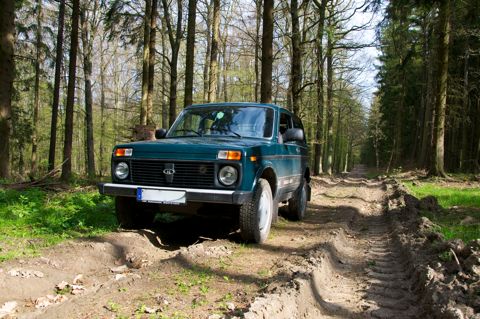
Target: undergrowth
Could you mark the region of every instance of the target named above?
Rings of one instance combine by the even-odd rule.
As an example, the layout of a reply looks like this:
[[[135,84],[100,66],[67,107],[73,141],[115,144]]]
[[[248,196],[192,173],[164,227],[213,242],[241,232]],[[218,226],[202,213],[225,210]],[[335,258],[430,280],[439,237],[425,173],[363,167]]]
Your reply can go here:
[[[419,185],[415,185],[406,182],[406,186],[412,194],[418,198],[423,198],[427,196],[435,196],[439,204],[442,208],[439,212],[421,211],[422,216],[427,217],[438,226],[438,231],[444,235],[446,239],[461,239],[465,242],[480,238],[480,188],[468,188],[445,186],[433,183],[423,183]]]
[[[70,238],[96,236],[115,229],[117,225],[113,209],[113,202],[111,198],[100,195],[96,189],[90,188],[78,188],[73,191],[58,193],[48,192],[35,188],[20,191],[0,189],[0,262],[17,257],[34,255],[38,253],[39,249],[53,245]]]

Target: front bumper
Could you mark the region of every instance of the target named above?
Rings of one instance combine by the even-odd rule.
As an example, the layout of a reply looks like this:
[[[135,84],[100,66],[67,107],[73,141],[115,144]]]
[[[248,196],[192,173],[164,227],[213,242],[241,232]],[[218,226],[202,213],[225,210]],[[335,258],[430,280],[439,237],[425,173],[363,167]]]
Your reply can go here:
[[[99,192],[104,195],[131,197],[136,197],[137,192],[137,188],[161,190],[182,191],[186,191],[187,202],[218,203],[225,204],[232,204],[241,205],[252,197],[252,192],[238,191],[228,190],[206,189],[176,188],[146,186],[126,184],[106,183],[98,183]]]

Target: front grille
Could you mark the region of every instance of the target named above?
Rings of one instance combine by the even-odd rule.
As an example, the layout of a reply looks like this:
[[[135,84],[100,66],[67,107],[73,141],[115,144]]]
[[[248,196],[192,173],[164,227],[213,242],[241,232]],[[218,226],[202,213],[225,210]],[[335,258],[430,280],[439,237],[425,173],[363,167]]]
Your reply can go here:
[[[158,161],[156,160],[131,160],[131,174],[132,182],[141,185],[175,187],[202,188],[213,188],[215,179],[214,163],[192,162]],[[164,169],[172,168],[172,163],[175,173],[168,178],[166,174],[163,173]]]

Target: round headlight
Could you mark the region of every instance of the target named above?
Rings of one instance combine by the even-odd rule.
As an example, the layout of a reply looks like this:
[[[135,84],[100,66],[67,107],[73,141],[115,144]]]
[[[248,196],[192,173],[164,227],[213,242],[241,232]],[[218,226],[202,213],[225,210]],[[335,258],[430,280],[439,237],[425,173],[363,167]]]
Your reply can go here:
[[[129,173],[129,169],[128,164],[124,162],[121,162],[117,164],[115,168],[115,176],[119,179],[126,179]]]
[[[237,169],[231,166],[224,166],[224,167],[220,169],[218,176],[221,183],[227,186],[229,186],[233,184],[237,181],[238,177],[238,173]]]

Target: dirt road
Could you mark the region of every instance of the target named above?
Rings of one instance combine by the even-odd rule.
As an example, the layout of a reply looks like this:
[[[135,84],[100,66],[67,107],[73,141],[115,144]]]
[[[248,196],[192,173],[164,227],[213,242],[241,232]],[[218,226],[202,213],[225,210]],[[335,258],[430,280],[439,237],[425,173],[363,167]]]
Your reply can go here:
[[[135,232],[120,231],[104,237],[65,243],[46,251],[39,257],[0,263],[0,306],[10,305],[9,317],[34,318],[122,318],[126,317],[167,318],[414,318],[419,316],[419,309],[415,308],[417,297],[410,290],[411,268],[392,235],[391,226],[384,213],[385,187],[382,183],[363,179],[361,168],[348,177],[340,179],[313,179],[312,199],[304,222],[289,222],[282,218],[274,227],[268,241],[262,246],[242,244],[238,233],[232,232],[227,222],[190,218],[168,224],[156,224],[154,229]]]

